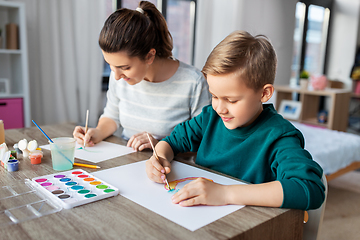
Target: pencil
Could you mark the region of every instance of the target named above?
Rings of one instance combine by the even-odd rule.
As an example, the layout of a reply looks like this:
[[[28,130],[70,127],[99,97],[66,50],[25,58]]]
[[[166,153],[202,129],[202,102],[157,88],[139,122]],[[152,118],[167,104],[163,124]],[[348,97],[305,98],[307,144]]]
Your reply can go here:
[[[72,165],[77,166],[83,167],[94,168],[101,168],[99,166],[86,164],[76,163],[75,163]]]
[[[154,154],[156,159],[160,162],[160,160],[157,154],[153,144],[150,137],[148,133],[147,134],[148,138],[152,147],[153,151]],[[165,173],[165,180],[169,190],[171,190],[171,189],[167,180],[166,175]]]
[[[86,115],[85,131],[85,135],[83,136],[85,137],[86,134],[88,129],[88,122],[89,110],[87,110]],[[84,143],[83,147],[85,150],[85,139],[84,139]]]

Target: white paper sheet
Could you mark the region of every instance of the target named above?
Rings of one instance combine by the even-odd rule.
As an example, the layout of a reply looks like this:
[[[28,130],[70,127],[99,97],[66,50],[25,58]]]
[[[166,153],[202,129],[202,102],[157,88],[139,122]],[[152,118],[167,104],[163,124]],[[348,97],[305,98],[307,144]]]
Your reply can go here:
[[[194,231],[235,211],[245,206],[242,205],[208,206],[181,207],[177,204],[172,204],[171,197],[177,190],[169,192],[165,189],[165,184],[156,183],[148,179],[145,170],[145,161],[135,163],[121,166],[92,173],[97,177],[118,188],[121,195],[176,223],[192,231]],[[241,182],[225,177],[185,164],[173,160],[172,165],[172,172],[166,176],[170,185],[172,181],[192,177],[203,177],[214,181],[214,182],[226,185],[237,184],[244,184]],[[191,180],[179,183],[175,189],[180,189]]]
[[[103,141],[96,144],[92,147],[86,147],[84,150],[80,144],[76,143],[75,152],[75,158],[86,160],[91,162],[96,163],[117,157],[131,153],[135,152],[132,148],[121,145]],[[46,145],[40,146],[40,148],[50,150],[50,144]]]

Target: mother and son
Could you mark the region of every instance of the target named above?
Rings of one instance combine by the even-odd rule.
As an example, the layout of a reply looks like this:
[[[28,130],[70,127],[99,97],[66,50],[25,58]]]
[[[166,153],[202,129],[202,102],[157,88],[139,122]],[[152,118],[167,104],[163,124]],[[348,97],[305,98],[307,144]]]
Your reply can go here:
[[[123,128],[122,137],[128,140],[127,146],[139,151],[151,147],[147,133],[154,144],[159,158],[151,157],[146,163],[146,175],[153,181],[163,183],[166,177],[171,171],[171,162],[176,154],[184,152],[197,152],[196,164],[215,170],[251,183],[247,185],[223,185],[200,178],[187,184],[171,198],[174,203],[182,206],[205,205],[223,205],[232,204],[290,208],[306,210],[319,208],[325,199],[325,188],[321,180],[323,172],[321,168],[304,148],[304,138],[300,131],[276,112],[272,104],[264,104],[273,96],[277,61],[275,50],[266,36],[260,35],[254,36],[244,31],[236,31],[230,34],[213,49],[201,71],[172,57],[172,38],[164,18],[154,5],[146,1],[141,1],[135,10],[121,8],[109,16],[100,33],[99,42],[105,61],[110,65],[111,71],[107,96],[107,103],[96,128],[91,128],[85,133],[85,128],[77,125],[73,134],[79,143],[91,146],[113,134],[121,126]]]

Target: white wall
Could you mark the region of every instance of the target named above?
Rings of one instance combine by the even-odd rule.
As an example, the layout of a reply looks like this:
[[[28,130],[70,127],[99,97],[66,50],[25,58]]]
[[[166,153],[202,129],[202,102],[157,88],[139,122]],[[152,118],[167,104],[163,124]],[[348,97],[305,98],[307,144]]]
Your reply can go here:
[[[329,36],[329,49],[328,47],[329,56],[327,72],[327,76],[329,79],[338,80],[344,82],[347,88],[351,89],[352,85],[352,81],[350,78],[350,72],[354,63],[355,55],[356,54],[358,37],[360,1],[348,0],[335,0],[332,12],[331,13],[331,26]]]
[[[195,56],[195,66],[201,69],[205,62],[207,57],[213,48],[224,38],[233,31],[238,30],[245,30],[253,34],[263,34],[269,37],[276,51],[278,58],[278,66],[275,84],[289,84],[291,72],[291,66],[293,50],[293,37],[295,21],[295,11],[297,0],[202,0],[198,0],[197,24],[196,31]],[[359,19],[360,1],[350,0],[335,0],[331,15],[332,21],[329,36],[329,46],[328,50],[329,54],[327,73],[328,78],[330,79],[343,81],[349,89],[351,87],[350,72],[354,61],[357,45],[359,34]]]
[[[266,35],[272,43],[276,51],[278,59],[278,67],[275,84],[289,84],[293,44],[293,37],[295,21],[295,14],[296,0],[269,0],[265,1],[261,0],[198,0],[198,7],[195,50],[195,66],[201,69],[205,62],[208,55],[215,46],[230,33],[236,30],[243,30],[247,31],[253,35],[262,34]]]

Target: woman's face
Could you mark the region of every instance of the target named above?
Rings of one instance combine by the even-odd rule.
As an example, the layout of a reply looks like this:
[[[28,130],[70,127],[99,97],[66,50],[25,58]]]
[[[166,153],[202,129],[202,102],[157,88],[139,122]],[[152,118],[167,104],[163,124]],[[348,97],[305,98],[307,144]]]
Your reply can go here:
[[[114,73],[115,79],[118,80],[122,79],[131,85],[135,85],[145,79],[146,74],[150,66],[153,61],[153,57],[145,60],[141,60],[140,58],[136,57],[129,57],[124,50],[122,51],[114,53],[108,53],[103,51],[103,55],[105,60],[110,66],[111,69]]]

